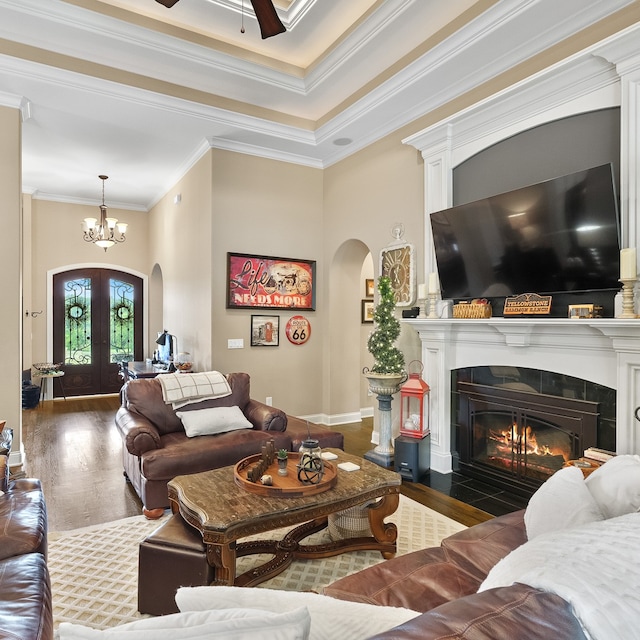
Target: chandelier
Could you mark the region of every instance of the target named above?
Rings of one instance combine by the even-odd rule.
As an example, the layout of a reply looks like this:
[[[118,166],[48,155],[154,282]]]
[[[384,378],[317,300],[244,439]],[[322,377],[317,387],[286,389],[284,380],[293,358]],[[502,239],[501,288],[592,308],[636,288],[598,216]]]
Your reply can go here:
[[[84,219],[84,232],[83,239],[88,242],[92,242],[106,251],[110,247],[117,243],[123,243],[126,239],[125,235],[128,224],[122,222],[118,222],[117,218],[108,217],[104,194],[105,182],[109,177],[105,175],[98,176],[102,181],[102,203],[100,206],[100,221],[96,218],[90,217]]]

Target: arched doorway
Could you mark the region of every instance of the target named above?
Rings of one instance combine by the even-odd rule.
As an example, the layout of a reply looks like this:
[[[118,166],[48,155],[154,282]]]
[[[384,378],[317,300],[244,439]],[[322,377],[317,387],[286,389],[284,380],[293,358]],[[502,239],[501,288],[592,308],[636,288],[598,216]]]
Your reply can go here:
[[[120,361],[141,360],[143,356],[143,279],[135,275],[113,269],[82,267],[58,273],[53,276],[52,302],[53,308],[53,330],[52,335],[53,361],[64,363],[65,376],[64,383],[66,395],[75,396],[111,393],[117,393],[122,385],[118,372]],[[61,388],[54,383],[54,398],[63,394]]]
[[[341,416],[342,422],[355,422],[360,420],[363,415],[372,415],[373,400],[367,396],[367,385],[362,373],[363,364],[370,364],[366,355],[366,339],[372,325],[362,323],[362,301],[366,297],[365,278],[373,278],[373,265],[369,248],[361,240],[351,239],[341,244],[337,249],[331,261],[329,297],[330,315],[328,336],[330,353],[330,368],[327,379],[329,394],[329,414]],[[365,273],[365,265],[369,265]]]

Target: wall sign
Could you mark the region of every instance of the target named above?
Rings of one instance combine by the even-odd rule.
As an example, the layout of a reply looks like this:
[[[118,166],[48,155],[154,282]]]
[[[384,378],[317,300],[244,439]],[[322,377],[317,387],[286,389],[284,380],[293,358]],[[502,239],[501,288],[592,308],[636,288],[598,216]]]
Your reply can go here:
[[[310,336],[311,328],[309,321],[304,316],[296,315],[289,319],[286,325],[285,332],[287,337],[290,342],[296,345],[301,345],[307,342]]]
[[[244,254],[227,253],[227,308],[249,308],[311,310],[315,310],[315,261]]]

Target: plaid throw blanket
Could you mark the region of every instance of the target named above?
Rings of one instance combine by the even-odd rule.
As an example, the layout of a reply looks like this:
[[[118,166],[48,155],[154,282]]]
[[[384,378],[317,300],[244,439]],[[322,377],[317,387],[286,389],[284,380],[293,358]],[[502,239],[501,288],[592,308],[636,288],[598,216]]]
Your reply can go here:
[[[176,409],[193,402],[199,402],[206,399],[223,397],[231,394],[231,388],[226,378],[222,373],[216,371],[182,374],[164,374],[157,377],[161,385],[164,402],[170,404]]]

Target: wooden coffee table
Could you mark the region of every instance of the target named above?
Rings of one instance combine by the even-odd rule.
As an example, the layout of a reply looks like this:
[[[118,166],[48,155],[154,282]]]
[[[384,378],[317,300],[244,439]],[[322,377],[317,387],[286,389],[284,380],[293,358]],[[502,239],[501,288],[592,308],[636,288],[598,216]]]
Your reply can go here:
[[[215,572],[214,584],[244,586],[254,586],[282,572],[296,558],[318,559],[358,550],[378,550],[386,560],[396,554],[397,527],[392,523],[385,523],[384,518],[395,512],[398,506],[401,481],[400,475],[361,458],[333,449],[338,458],[331,463],[351,462],[361,466],[359,471],[338,470],[338,478],[335,486],[322,493],[301,497],[279,497],[256,495],[235,484],[233,467],[176,477],[168,483],[169,497],[173,513],[179,512],[183,519],[200,531],[207,549],[207,559]],[[317,545],[299,544],[304,538],[327,527],[327,516],[375,499],[380,499],[367,507],[372,536],[350,538]],[[272,554],[273,558],[263,565],[236,577],[236,558],[253,554]],[[261,540],[238,543],[238,539],[294,525],[301,525],[288,532],[282,540]]]

